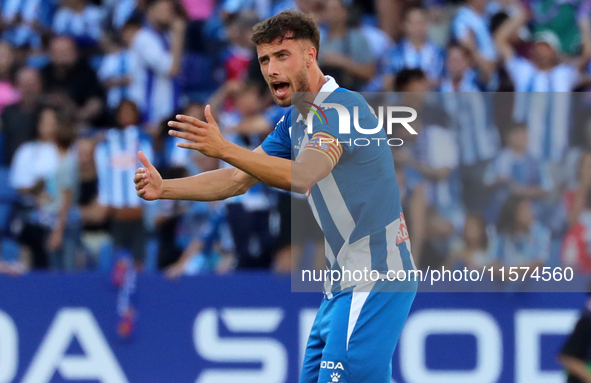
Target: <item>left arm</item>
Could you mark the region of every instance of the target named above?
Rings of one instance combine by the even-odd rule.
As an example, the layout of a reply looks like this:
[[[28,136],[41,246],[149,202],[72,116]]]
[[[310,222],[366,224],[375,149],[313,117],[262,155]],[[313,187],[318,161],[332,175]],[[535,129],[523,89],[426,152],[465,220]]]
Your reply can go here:
[[[48,241],[48,246],[50,250],[56,250],[60,248],[62,244],[63,238],[64,233],[67,222],[68,215],[71,203],[73,198],[73,194],[72,190],[65,190],[62,194],[62,204],[59,211],[58,216],[57,222],[52,231]]]
[[[314,150],[303,150],[295,161],[267,155],[243,148],[224,139],[221,134],[208,105],[205,109],[206,122],[185,115],[177,115],[177,121],[169,121],[169,126],[183,131],[170,130],[168,134],[190,141],[177,144],[181,148],[197,150],[208,156],[221,159],[266,184],[270,186],[279,188],[284,190],[305,193],[315,184],[329,174],[334,166],[328,156]]]
[[[591,21],[587,18],[583,18],[578,22],[582,39],[581,51],[580,55],[576,60],[575,64],[577,68],[580,72],[584,72],[591,58]]]

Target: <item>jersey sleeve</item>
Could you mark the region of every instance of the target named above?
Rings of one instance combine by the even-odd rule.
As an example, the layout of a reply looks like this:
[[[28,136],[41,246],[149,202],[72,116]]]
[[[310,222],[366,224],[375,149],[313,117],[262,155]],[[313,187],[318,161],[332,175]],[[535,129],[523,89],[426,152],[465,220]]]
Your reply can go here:
[[[273,132],[271,132],[263,142],[261,146],[265,153],[269,155],[286,159],[291,159],[291,141],[289,129],[289,113],[281,118],[277,124]]]
[[[111,179],[110,174],[111,170],[109,164],[110,160],[106,143],[102,142],[95,148],[94,158],[97,170],[98,186],[98,200],[101,205],[109,206],[111,201],[111,184],[110,186]]]
[[[310,108],[312,115],[307,117],[312,119],[312,135],[319,133],[325,133],[336,139],[339,146],[342,147],[343,153],[352,153],[358,148],[369,142],[373,138],[385,138],[382,130],[375,134],[363,133],[359,132],[356,126],[367,131],[378,127],[378,118],[362,96],[353,92],[333,92],[333,94],[320,104],[320,111],[315,105]],[[338,96],[332,96],[338,93]]]
[[[173,62],[173,58],[171,54],[163,49],[161,43],[153,36],[146,31],[140,31],[133,42],[132,49],[137,56],[151,69],[161,75],[168,75],[171,69]]]

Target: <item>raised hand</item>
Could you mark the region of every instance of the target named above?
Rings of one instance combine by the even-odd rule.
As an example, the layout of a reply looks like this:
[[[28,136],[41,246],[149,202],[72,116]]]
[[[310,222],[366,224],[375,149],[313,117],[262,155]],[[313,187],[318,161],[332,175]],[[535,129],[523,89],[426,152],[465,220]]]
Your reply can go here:
[[[138,155],[140,160],[144,167],[137,169],[134,180],[138,196],[149,201],[155,200],[161,198],[163,190],[163,185],[162,177],[156,169],[150,162],[143,152],[139,151]]]
[[[228,142],[223,137],[216,122],[213,117],[210,106],[208,104],[205,108],[205,115],[207,122],[202,121],[196,118],[184,115],[176,115],[177,121],[169,121],[168,126],[178,129],[183,130],[183,132],[175,130],[169,130],[169,135],[187,140],[188,142],[177,143],[178,147],[197,150],[207,156],[220,159]]]

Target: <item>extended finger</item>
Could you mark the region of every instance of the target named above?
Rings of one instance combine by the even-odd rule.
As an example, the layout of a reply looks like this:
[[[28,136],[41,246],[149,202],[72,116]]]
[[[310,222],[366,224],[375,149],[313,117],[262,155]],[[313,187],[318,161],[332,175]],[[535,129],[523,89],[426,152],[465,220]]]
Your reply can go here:
[[[179,114],[174,117],[179,121],[184,122],[185,122],[196,127],[205,127],[209,124],[208,123],[204,121],[202,121],[194,117],[181,114]]]
[[[197,142],[200,138],[196,135],[191,133],[178,131],[174,130],[169,130],[169,135],[183,139],[194,142]]]
[[[212,124],[217,125],[212,113],[211,112],[211,108],[209,104],[205,106],[205,116],[208,123]]]
[[[182,142],[176,144],[177,147],[182,148],[196,150],[201,150],[202,148],[201,146],[195,143],[186,143]]]
[[[153,168],[153,166],[150,162],[146,155],[142,152],[144,151],[139,151],[138,154],[140,161],[146,168]]]
[[[185,123],[176,121],[168,121],[168,126],[173,128],[178,129],[189,132],[195,134],[199,134],[200,131],[202,131],[200,127],[196,127],[193,125],[189,123]]]

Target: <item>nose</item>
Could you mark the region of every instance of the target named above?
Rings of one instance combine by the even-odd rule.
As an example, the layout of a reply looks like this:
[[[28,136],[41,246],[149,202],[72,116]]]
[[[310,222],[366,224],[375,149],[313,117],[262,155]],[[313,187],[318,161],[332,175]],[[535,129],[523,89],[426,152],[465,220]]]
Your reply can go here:
[[[267,75],[270,76],[276,76],[279,74],[277,64],[274,58],[270,58],[268,62],[267,69]]]

